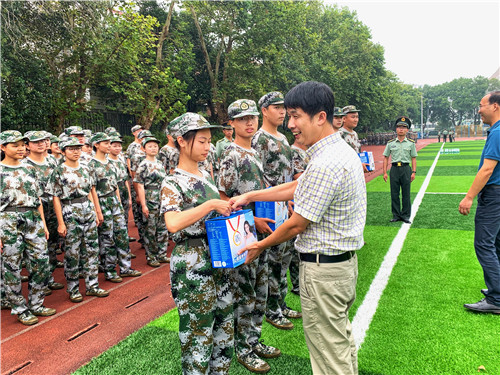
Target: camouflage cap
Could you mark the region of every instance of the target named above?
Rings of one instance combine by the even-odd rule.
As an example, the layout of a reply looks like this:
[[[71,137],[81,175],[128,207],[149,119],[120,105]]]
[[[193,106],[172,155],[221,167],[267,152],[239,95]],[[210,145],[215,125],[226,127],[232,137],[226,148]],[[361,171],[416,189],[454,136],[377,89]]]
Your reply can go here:
[[[185,134],[190,131],[195,130],[199,130],[209,128],[220,128],[220,125],[213,125],[208,122],[204,117],[198,114],[190,112],[187,112],[171,121],[168,126],[169,132],[173,137],[175,139]]]
[[[107,127],[104,131],[104,133],[108,134],[108,135],[112,133],[116,133],[117,131],[115,127]]]
[[[114,137],[122,138],[120,137],[122,137],[120,133],[116,131],[108,133],[107,133],[109,136],[113,138]]]
[[[342,110],[341,111],[340,107],[334,107],[334,117],[342,117],[344,114]]]
[[[152,135],[151,131],[147,130],[142,130],[137,136],[138,139],[142,139],[146,137],[153,137],[153,133]]]
[[[84,135],[84,133],[83,129],[79,126],[71,126],[65,129],[65,133],[68,135]]]
[[[86,138],[90,138],[92,135],[92,131],[88,129],[84,129],[84,135]]]
[[[46,133],[47,132],[41,131],[30,131],[26,133],[25,132],[25,137],[31,142],[35,142],[46,139],[47,138]]]
[[[233,127],[231,125],[227,124],[223,124],[222,127],[223,130],[233,130]]]
[[[277,92],[271,92],[266,94],[259,99],[258,104],[260,108],[266,108],[270,105],[284,104],[284,95],[280,92],[275,91]]]
[[[110,140],[111,139],[108,135],[103,132],[100,132],[96,133],[89,139],[91,146],[93,146],[97,143]]]
[[[137,124],[138,125],[136,125],[131,128],[131,132],[133,133],[139,130],[143,129],[143,127],[142,126]]]
[[[240,99],[230,104],[228,108],[228,115],[230,119],[238,118],[243,117],[249,115],[256,116],[260,115],[256,105],[256,104],[253,100],[245,99]]]
[[[70,147],[83,147],[83,146],[76,138],[72,137],[69,137],[59,142],[59,147],[61,150],[62,152],[65,148]]]
[[[60,138],[56,137],[58,136],[53,135],[50,137],[50,141],[51,145],[53,143],[58,143],[60,142]]]
[[[411,121],[408,117],[402,116],[401,116],[397,118],[395,122],[395,127],[404,126],[408,128],[408,129],[411,128]]]
[[[123,143],[123,140],[118,136],[111,134],[109,134],[111,144],[112,143],[116,142]]]
[[[141,146],[144,147],[145,147],[146,144],[150,142],[157,142],[155,143],[160,144],[160,141],[154,137],[146,137],[142,139]]]
[[[27,139],[21,132],[14,130],[7,130],[0,133],[0,144],[3,145],[10,143],[14,143],[17,142],[21,140],[27,141]]]
[[[342,110],[343,114],[345,115],[349,113],[356,113],[361,111],[357,109],[356,108],[354,105],[348,105],[342,108]]]
[[[50,132],[46,131],[42,131],[44,132],[47,139],[49,139],[53,136]]]

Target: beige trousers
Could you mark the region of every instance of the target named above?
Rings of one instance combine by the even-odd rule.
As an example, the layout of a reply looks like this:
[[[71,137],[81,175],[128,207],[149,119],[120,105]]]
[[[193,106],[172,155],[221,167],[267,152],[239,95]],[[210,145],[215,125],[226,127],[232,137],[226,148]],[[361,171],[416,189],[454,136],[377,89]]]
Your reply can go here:
[[[349,309],[355,300],[356,292],[356,285],[358,272],[357,265],[357,255],[349,260],[337,263],[317,263],[301,261],[299,274],[300,280],[300,293],[303,317],[303,325],[306,341],[309,351],[313,374],[334,375],[358,375],[357,360],[357,353],[348,314]]]

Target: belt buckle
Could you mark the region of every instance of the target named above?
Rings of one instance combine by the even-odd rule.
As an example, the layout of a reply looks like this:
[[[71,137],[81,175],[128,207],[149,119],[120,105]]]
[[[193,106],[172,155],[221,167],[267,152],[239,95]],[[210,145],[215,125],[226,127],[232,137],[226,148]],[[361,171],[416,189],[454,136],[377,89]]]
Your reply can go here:
[[[401,165],[401,162],[397,162],[397,166],[400,167],[401,167],[402,163]]]

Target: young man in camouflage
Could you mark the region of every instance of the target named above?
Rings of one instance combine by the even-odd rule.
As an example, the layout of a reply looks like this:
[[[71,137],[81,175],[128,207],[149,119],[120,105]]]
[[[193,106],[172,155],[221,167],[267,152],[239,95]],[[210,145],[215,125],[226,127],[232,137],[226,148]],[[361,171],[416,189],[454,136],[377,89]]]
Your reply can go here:
[[[232,134],[233,136],[233,128],[229,125],[223,125],[222,131],[224,135],[223,139],[218,140],[215,147],[216,147],[216,159],[219,160],[221,156],[224,151],[233,141]]]
[[[269,92],[258,101],[263,115],[263,123],[261,128],[257,131],[252,140],[252,146],[257,152],[263,164],[265,185],[269,187],[279,185],[293,180],[295,174],[292,162],[292,151],[286,137],[278,131],[278,127],[282,125],[285,115],[283,94],[279,92]],[[285,276],[289,264],[284,264],[284,254],[291,251],[285,242],[268,249],[269,269],[269,286],[267,305],[266,320],[277,328],[286,330],[293,329],[293,323],[285,317],[281,308],[284,300],[281,289],[283,272]],[[291,310],[287,310],[288,317],[299,318],[301,313]]]
[[[177,167],[179,155],[179,150],[175,147],[175,143],[173,137],[169,133],[167,128],[165,131],[168,141],[168,143],[160,149],[158,158],[164,167],[167,175],[172,174],[176,167]]]
[[[88,164],[92,177],[95,181],[98,198],[103,217],[103,222],[98,228],[101,263],[104,269],[105,278],[111,282],[118,283],[122,281],[122,277],[128,276],[135,277],[142,274],[138,271],[131,269],[131,261],[128,237],[128,232],[124,217],[123,207],[121,205],[116,177],[113,167],[106,157],[110,150],[110,137],[104,133],[100,132],[93,135],[91,142],[96,154]],[[118,262],[120,269],[120,276],[117,275],[115,268]]]
[[[0,248],[2,260],[1,277],[6,300],[11,308],[11,314],[16,315],[19,322],[26,325],[32,325],[38,322],[37,316],[50,316],[56,313],[55,309],[44,307],[44,290],[50,274],[47,247],[47,239],[49,234],[46,228],[40,197],[43,193],[37,178],[37,172],[34,167],[20,163],[25,153],[25,139],[21,133],[11,130],[0,133],[0,148],[4,155],[4,159],[0,164]],[[29,273],[28,288],[28,303],[22,295],[21,272],[21,262],[24,253],[26,257],[26,267]]]
[[[102,214],[99,205],[94,181],[91,176],[91,172],[85,164],[80,164],[79,161],[83,145],[76,139],[70,138],[60,143],[66,161],[56,168],[51,175],[45,192],[53,197],[55,211],[58,223],[58,232],[65,242],[64,269],[70,301],[77,303],[83,300],[79,287],[80,263],[82,267],[82,273],[85,279],[86,291],[87,296],[105,297],[109,295],[108,291],[99,288],[98,279],[98,263],[99,249],[97,229],[97,224],[102,222]]]
[[[131,160],[140,148],[140,140],[138,139],[138,135],[143,129],[141,125],[136,125],[131,128],[131,131],[134,137],[134,141],[130,143],[125,152],[125,155],[130,176],[131,176],[129,183],[131,187],[132,210],[135,224],[138,229],[139,236],[141,236],[142,231],[142,215],[141,210],[137,201],[137,197],[135,189],[133,186],[134,171],[132,171],[131,164]],[[142,239],[140,237],[138,241],[142,243]]]
[[[56,165],[49,162],[49,159],[45,155],[47,149],[46,144],[47,134],[43,131],[32,131],[25,134],[28,140],[28,147],[30,150],[30,155],[23,160],[23,164],[29,165],[35,168],[37,172],[37,177],[40,187],[44,193],[40,197],[43,208],[46,223],[49,233],[49,237],[47,243],[49,259],[50,275],[45,291],[46,295],[50,295],[52,290],[62,289],[64,285],[54,281],[53,273],[58,264],[56,251],[59,245],[59,237],[57,231],[57,222],[51,197],[45,192],[45,188],[52,172]]]
[[[361,153],[361,144],[359,141],[358,136],[354,129],[357,127],[359,120],[359,110],[353,105],[349,105],[342,108],[343,115],[343,127],[339,129],[342,137],[357,153]]]
[[[344,113],[342,111],[339,107],[335,107],[334,110],[334,114],[333,121],[332,123],[335,130],[338,131],[342,128],[343,124]]]
[[[163,182],[161,192],[161,212],[164,216],[167,228],[176,244],[172,252],[170,274],[172,293],[179,315],[179,334],[183,374],[228,374],[234,350],[233,331],[233,299],[229,275],[232,270],[217,268],[212,268],[205,226],[205,221],[217,214],[228,216],[231,212],[228,202],[221,200],[216,186],[208,173],[199,169],[198,163],[204,160],[210,148],[210,129],[219,126],[210,124],[201,116],[194,113],[187,113],[173,120],[169,125],[169,130],[176,141],[176,146],[180,149],[179,163],[173,175],[168,176]]]
[[[270,370],[270,366],[258,356],[265,358],[274,358],[281,355],[280,349],[264,345],[260,340],[263,320],[265,315],[268,290],[268,266],[267,251],[259,256],[258,260],[247,265],[240,266],[234,270],[233,275],[235,289],[234,293],[235,303],[235,347],[238,361],[250,371],[264,373]],[[231,104],[228,109],[229,123],[234,129],[236,136],[234,141],[221,154],[218,187],[222,199],[227,200],[232,197],[251,191],[265,188],[262,163],[257,153],[251,146],[252,138],[258,128],[258,110],[254,101],[246,99],[241,99]],[[267,232],[271,231],[268,225],[270,219],[255,217],[255,224],[258,231]],[[254,203],[245,209],[254,209]]]
[[[158,153],[159,146],[159,142],[156,138],[150,137],[145,137],[142,142],[142,146],[146,154],[146,159],[141,162],[136,171],[134,181],[136,184],[145,224],[144,241],[144,245],[146,252],[147,264],[152,267],[159,267],[161,263],[168,263],[169,259],[167,256],[168,234],[163,217],[160,213],[160,190],[162,182],[167,176],[164,168],[162,164],[156,157]]]

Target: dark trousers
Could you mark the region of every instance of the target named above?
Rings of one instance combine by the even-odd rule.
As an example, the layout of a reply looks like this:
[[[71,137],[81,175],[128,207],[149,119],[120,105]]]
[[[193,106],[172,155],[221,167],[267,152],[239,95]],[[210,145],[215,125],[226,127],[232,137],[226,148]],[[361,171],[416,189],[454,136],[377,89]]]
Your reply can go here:
[[[391,205],[393,218],[398,219],[409,219],[411,214],[411,202],[410,198],[411,178],[411,168],[409,165],[405,165],[398,167],[393,165],[390,170]],[[400,199],[400,191],[401,193],[401,202]]]
[[[475,219],[475,233],[474,244],[477,258],[483,270],[485,283],[488,289],[487,293],[485,293],[486,300],[490,303],[500,307],[500,186],[496,185],[486,185],[478,195],[478,202]]]

